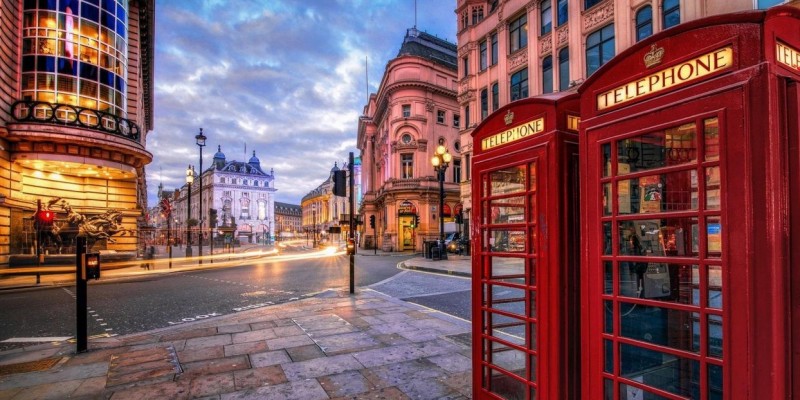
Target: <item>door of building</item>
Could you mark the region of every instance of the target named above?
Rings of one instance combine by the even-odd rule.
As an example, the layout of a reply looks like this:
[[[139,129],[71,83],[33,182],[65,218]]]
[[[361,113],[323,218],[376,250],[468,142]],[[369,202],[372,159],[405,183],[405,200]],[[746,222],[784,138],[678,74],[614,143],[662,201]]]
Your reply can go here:
[[[398,239],[398,251],[410,250],[414,250],[414,216],[401,216],[398,218],[399,222],[399,228],[400,236]]]

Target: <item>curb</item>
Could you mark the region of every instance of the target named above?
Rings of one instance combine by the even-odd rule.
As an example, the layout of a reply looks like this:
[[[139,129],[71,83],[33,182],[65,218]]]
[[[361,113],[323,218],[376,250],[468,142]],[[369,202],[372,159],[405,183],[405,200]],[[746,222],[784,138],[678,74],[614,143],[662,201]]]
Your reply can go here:
[[[467,273],[456,271],[444,269],[431,268],[427,267],[413,266],[408,266],[404,263],[400,262],[398,265],[399,268],[407,270],[412,270],[433,273],[445,275],[449,275],[469,278],[473,277],[471,273]]]

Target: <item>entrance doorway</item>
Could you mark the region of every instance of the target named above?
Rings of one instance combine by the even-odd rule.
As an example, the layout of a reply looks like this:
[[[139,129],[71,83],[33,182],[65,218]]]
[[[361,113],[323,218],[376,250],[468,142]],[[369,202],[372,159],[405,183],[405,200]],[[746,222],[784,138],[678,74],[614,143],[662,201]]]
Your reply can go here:
[[[399,216],[399,229],[400,235],[398,239],[398,251],[411,250],[415,250],[415,235],[413,223],[414,223],[414,216]]]

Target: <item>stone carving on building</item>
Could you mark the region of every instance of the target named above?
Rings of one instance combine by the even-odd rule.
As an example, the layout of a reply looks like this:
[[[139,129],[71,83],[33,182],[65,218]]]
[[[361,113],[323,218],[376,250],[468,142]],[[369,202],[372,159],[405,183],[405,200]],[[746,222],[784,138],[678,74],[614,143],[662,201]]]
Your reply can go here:
[[[527,64],[528,60],[528,56],[527,49],[523,49],[513,54],[509,57],[508,66],[509,71],[512,71],[522,66]]]
[[[604,23],[613,19],[614,11],[614,1],[608,1],[604,4],[597,7],[592,11],[585,14],[583,19],[584,23],[584,32],[588,32],[592,30],[596,27]]]
[[[558,28],[556,32],[557,38],[557,46],[560,47],[568,42],[569,37],[569,33],[568,24],[564,24],[562,27]]]
[[[540,49],[540,55],[545,55],[551,52],[552,50],[552,36],[553,35],[549,34],[540,39],[539,41]]]
[[[435,108],[435,105],[433,101],[429,99],[425,101],[425,107],[427,112],[433,112]]]
[[[75,211],[67,201],[59,197],[57,197],[48,201],[44,209],[51,210],[56,206],[67,214],[66,224],[78,227],[78,234],[85,236],[89,239],[90,243],[99,240],[106,240],[111,243],[117,242],[111,237],[119,233],[121,237],[133,233],[122,226],[123,214],[117,210],[107,210],[103,213],[98,215],[86,216]],[[63,224],[54,223],[50,233],[60,244],[61,240],[60,235],[61,231],[65,226]]]

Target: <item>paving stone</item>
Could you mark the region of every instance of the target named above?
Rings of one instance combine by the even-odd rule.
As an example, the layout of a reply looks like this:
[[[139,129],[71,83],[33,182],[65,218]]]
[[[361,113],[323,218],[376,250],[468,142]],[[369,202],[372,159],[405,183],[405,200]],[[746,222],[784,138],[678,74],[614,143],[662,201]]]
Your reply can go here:
[[[307,332],[312,331],[326,330],[338,328],[349,325],[349,323],[337,315],[333,314],[328,314],[326,315],[317,315],[293,318],[294,322],[302,329]]]
[[[461,394],[468,398],[472,398],[473,391],[472,390],[472,370],[457,374],[452,374],[445,377],[441,378],[442,383]]]
[[[287,379],[282,368],[278,365],[273,365],[260,368],[255,368],[244,370],[234,371],[234,376],[235,390],[240,390],[260,387],[263,386],[280,384],[287,382]]]
[[[5,365],[36,361],[49,358],[55,358],[59,356],[61,349],[57,347],[41,349],[29,352],[27,351],[15,352],[7,354],[3,354],[0,358],[0,365]]]
[[[276,326],[274,322],[272,321],[259,321],[257,322],[253,322],[249,323],[250,329],[254,331],[259,330],[270,328],[272,328]]]
[[[434,330],[427,330],[416,329],[412,330],[398,332],[397,334],[409,340],[409,341],[417,343],[422,342],[434,340],[438,339],[442,334]]]
[[[178,358],[181,363],[187,363],[196,361],[205,360],[216,358],[220,358],[224,357],[224,346],[215,346],[213,347],[209,347],[179,351],[178,354]]]
[[[72,393],[70,397],[82,397],[82,396],[94,398],[99,398],[101,393],[105,392],[106,381],[106,377],[94,377],[82,381],[76,390]],[[3,398],[1,394],[0,398]]]
[[[353,396],[362,393],[368,392],[374,388],[368,380],[358,371],[348,371],[343,373],[325,376],[318,378],[318,380],[329,396],[333,398],[338,397]]]
[[[27,387],[17,393],[14,398],[16,400],[37,400],[62,399],[66,398],[79,387],[82,381],[80,380],[73,380],[69,381],[63,381]]]
[[[327,400],[329,398],[325,391],[316,379],[312,379],[300,381],[292,381],[282,384],[270,386],[266,386],[220,395],[221,400],[260,400],[264,399],[275,400]]]
[[[126,346],[121,348],[116,348],[92,350],[69,358],[64,365],[69,367],[74,366],[94,363],[99,362],[108,362],[112,355],[125,352],[128,348]]]
[[[220,373],[250,368],[250,365],[247,356],[236,356],[225,358],[201,361],[182,364],[184,372],[180,379],[188,379],[200,375]]]
[[[279,326],[272,328],[274,332],[277,337],[283,337],[301,335],[306,333],[300,327],[295,324],[288,326]]]
[[[358,314],[363,317],[366,316],[372,316],[382,314],[382,312],[378,310],[371,308],[359,308],[358,310]]]
[[[229,372],[225,373],[199,376],[191,380],[189,385],[190,397],[194,398],[215,395],[232,392],[235,390],[234,383],[234,374]]]
[[[12,389],[8,389],[0,390],[0,399],[10,399],[23,390],[25,388],[10,388]]]
[[[185,350],[208,347],[218,346],[222,346],[232,344],[232,339],[230,334],[223,334],[219,335],[205,337],[200,337],[189,339],[187,339]]]
[[[399,386],[417,380],[427,381],[446,376],[446,372],[434,364],[426,360],[414,360],[410,361],[389,364],[365,370],[361,372],[371,383],[377,387],[382,387]]]
[[[199,337],[212,336],[217,334],[217,327],[206,327],[204,328],[198,328],[184,331],[172,332],[164,334],[160,337],[160,341],[178,340],[195,338]]]
[[[415,379],[398,385],[397,387],[405,394],[412,399],[451,399],[461,395],[456,392],[454,393],[450,387],[434,379]]]
[[[377,315],[374,317],[380,320],[384,323],[393,323],[410,322],[414,319],[404,312],[398,312],[396,313],[392,313]]]
[[[418,347],[412,344],[406,345],[399,345],[353,353],[353,356],[367,368],[393,363],[421,358],[427,356]]]
[[[401,333],[394,333],[392,334],[381,334],[373,336],[374,339],[386,345],[391,346],[405,344],[412,342],[407,338],[403,337]]]
[[[457,345],[450,341],[442,339],[437,339],[435,340],[418,343],[416,345],[425,355],[427,357],[444,354],[451,353],[457,353],[463,349],[461,346]]]
[[[315,343],[314,345],[298,346],[300,347],[287,348],[286,351],[294,363],[295,362],[299,362],[321,357],[325,357],[326,355]]]
[[[276,338],[277,336],[272,328],[266,328],[264,329],[257,330],[246,332],[232,334],[232,340],[234,344],[261,341]]]
[[[435,330],[443,334],[448,335],[462,333],[469,331],[469,327],[460,326],[435,318],[427,318],[425,319],[413,320],[410,324],[420,329],[430,329]]]
[[[13,379],[6,379],[0,380],[0,390],[24,387],[30,387],[43,384],[86,379],[106,375],[108,371],[109,362],[99,362],[97,363],[87,364],[70,367],[61,366],[54,370],[40,371],[13,375]]]
[[[363,365],[356,360],[352,355],[346,354],[336,356],[319,358],[306,361],[283,364],[282,366],[288,380],[293,381],[312,378],[316,378],[328,375],[335,374],[351,370],[357,370],[363,368]]]
[[[217,327],[217,333],[221,334],[232,333],[238,333],[252,330],[250,324],[235,324],[233,325],[226,325]]]
[[[414,331],[420,329],[408,323],[403,322],[399,323],[384,323],[382,320],[380,324],[375,324],[371,325],[367,332],[371,334],[386,334],[397,333],[407,331]]]
[[[458,353],[453,354],[447,354],[429,357],[427,360],[435,364],[441,368],[449,372],[456,373],[471,371],[472,369],[472,363],[470,359]]]
[[[295,325],[294,321],[290,318],[279,318],[281,319],[276,319],[272,321],[275,325],[276,327],[289,326],[295,326]]]
[[[382,344],[369,335],[363,332],[358,332],[322,337],[314,340],[324,352],[329,355],[339,354],[373,348],[380,347]]]
[[[278,350],[276,351],[270,351],[261,353],[251,354],[249,356],[252,367],[255,368],[263,367],[291,362],[291,359],[285,350]]]
[[[349,324],[336,328],[327,329],[321,330],[307,331],[306,334],[310,337],[315,339],[322,337],[336,335],[346,333],[356,332],[360,331],[360,329]]]
[[[178,382],[170,381],[144,386],[137,386],[123,389],[115,390],[110,398],[111,400],[126,399],[165,399],[180,400],[190,398],[189,393],[188,382]]]
[[[176,371],[174,367],[170,366],[163,366],[158,368],[151,368],[138,370],[126,371],[126,373],[109,375],[106,380],[106,387],[110,388],[118,386],[124,386],[146,384],[154,382],[172,381],[176,375]]]
[[[245,354],[252,353],[258,353],[266,351],[267,349],[266,341],[262,341],[241,343],[229,345],[224,346],[224,352],[226,357],[229,356]]]
[[[314,342],[311,338],[304,334],[295,336],[281,337],[276,338],[267,340],[267,345],[268,349],[272,350],[283,349],[292,347],[296,347],[305,345],[314,344]]]
[[[405,394],[396,387],[387,387],[378,389],[352,396],[340,397],[331,400],[411,400]]]

